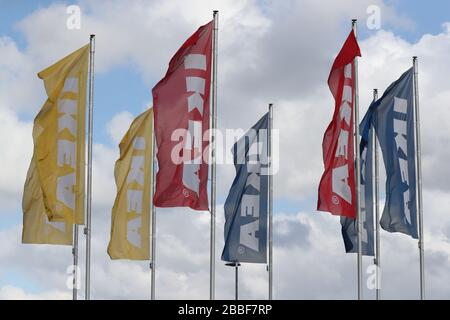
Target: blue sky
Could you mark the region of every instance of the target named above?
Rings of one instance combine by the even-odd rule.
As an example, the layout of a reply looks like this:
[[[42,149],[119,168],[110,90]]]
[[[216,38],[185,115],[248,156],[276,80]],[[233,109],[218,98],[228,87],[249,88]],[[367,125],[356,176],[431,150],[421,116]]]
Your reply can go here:
[[[117,150],[117,144],[112,140],[107,131],[106,124],[117,114],[124,111],[128,111],[135,116],[142,112],[147,104],[151,103],[151,89],[164,74],[146,74],[146,81],[137,66],[131,62],[123,62],[104,72],[97,72],[95,76],[94,127],[94,143],[102,144]],[[436,34],[442,32],[442,24],[450,20],[450,1],[441,0],[429,1],[385,0],[387,4],[395,7],[397,14],[409,21],[406,25],[383,24],[383,28],[390,31],[411,43],[416,43],[425,33]],[[40,8],[46,8],[54,3],[63,3],[72,4],[72,2],[62,1],[57,2],[48,0],[20,0],[16,1],[0,0],[0,38],[5,36],[13,39],[21,51],[26,51],[28,45],[23,34],[16,26],[19,22]],[[14,285],[23,288],[28,292],[35,293],[41,290],[39,284],[33,281],[31,276],[9,268],[3,270],[0,265],[0,288],[5,285]],[[303,200],[279,199],[275,202],[275,212],[282,212],[294,214],[301,210],[306,210],[315,205],[316,199],[309,196]],[[9,220],[0,219],[0,231],[8,229],[21,223],[22,216],[20,204],[15,208],[9,208],[16,214],[8,214]],[[376,33],[366,28],[365,24],[360,22],[359,27],[360,42],[372,36]],[[35,115],[28,112],[18,113],[19,120],[31,122]],[[218,202],[221,203],[225,200],[226,194],[218,194]],[[41,107],[45,100],[35,102],[35,110]],[[347,32],[346,25],[341,25],[343,34]],[[256,1],[260,6],[264,6],[265,0]],[[116,94],[125,88],[127,94]],[[166,61],[167,65],[171,56],[167,56]],[[48,66],[42,65],[41,70]],[[210,17],[205,17],[205,23]],[[1,277],[6,273],[8,277]],[[340,229],[335,231],[340,234]],[[330,67],[333,61],[329,61]],[[192,33],[194,29],[187,32]]]
[[[96,73],[95,80],[94,125],[94,142],[115,146],[106,130],[105,125],[116,114],[126,110],[134,115],[140,114],[147,103],[151,103],[151,88],[158,80],[158,76],[164,75],[154,75],[153,83],[145,83],[136,66],[130,64],[117,66],[105,73]],[[382,26],[392,30],[397,35],[409,41],[416,41],[425,33],[435,34],[440,32],[445,21],[450,20],[450,2],[445,0],[436,0],[431,2],[416,0],[412,1],[402,0],[389,0],[385,2],[395,7],[400,15],[405,17],[413,22],[412,26],[404,27]],[[65,3],[70,4],[74,2],[43,0],[32,1],[26,0],[11,1],[5,0],[0,0],[0,36],[6,36],[12,38],[21,50],[26,50],[27,44],[16,24],[37,10],[44,8],[56,3]],[[275,203],[280,211],[289,212],[294,212],[302,203],[286,200]],[[364,23],[359,23],[360,40],[362,40],[373,34],[373,30],[368,30]],[[16,215],[16,221],[1,221],[0,226],[8,227],[20,221],[20,215]],[[34,118],[34,114],[19,114],[22,120],[30,120]],[[128,94],[124,95],[113,94],[125,88]],[[225,196],[219,196],[219,201],[224,200]],[[45,101],[37,101],[36,104],[41,105]],[[261,6],[265,1],[260,1]],[[168,62],[171,57],[166,57]],[[42,66],[43,69],[48,66]]]
[[[151,102],[151,88],[163,75],[153,75],[152,83],[145,83],[135,65],[127,64],[114,67],[106,73],[96,73],[95,80],[94,125],[94,142],[114,146],[115,144],[108,135],[105,125],[116,114],[123,111],[127,111],[135,115],[139,114],[147,104]],[[395,27],[388,25],[383,27],[390,29],[397,35],[411,42],[417,41],[424,33],[436,34],[442,30],[442,23],[450,19],[450,1],[436,0],[431,2],[416,0],[412,1],[402,0],[389,0],[385,3],[394,6],[399,14],[412,21],[412,26],[404,27],[405,26]],[[72,4],[72,2],[44,0],[31,1],[27,0],[10,1],[6,0],[0,0],[0,36],[6,36],[12,38],[21,50],[26,50],[27,44],[16,24],[37,10],[44,8],[56,3],[63,3]],[[275,203],[280,211],[289,212],[295,211],[301,203],[294,201],[285,200]],[[360,39],[362,40],[373,34],[373,30],[368,30],[364,23],[359,24]],[[1,221],[0,226],[8,227],[20,221],[20,215],[16,215],[15,221]],[[19,117],[24,120],[30,120],[34,118],[34,114],[22,113]],[[124,88],[125,86],[128,94],[124,95],[113,94]],[[38,106],[42,105],[44,101],[35,101]],[[225,196],[219,196],[219,201],[224,200]],[[261,6],[265,1],[259,1]],[[315,201],[310,199],[305,202]],[[42,69],[48,66],[43,65]]]
[[[154,75],[153,83],[145,83],[134,65],[124,65],[115,68],[106,73],[96,74],[95,91],[95,141],[108,144],[111,142],[104,128],[106,123],[112,116],[121,111],[128,111],[135,115],[141,112],[146,103],[151,102],[151,88],[158,80],[158,75]],[[411,1],[403,0],[389,0],[385,2],[395,7],[400,15],[406,17],[414,23],[411,27],[393,27],[389,25],[385,29],[391,29],[399,36],[409,41],[416,41],[425,33],[437,34],[442,30],[442,23],[450,19],[450,2],[445,0],[426,1],[416,0]],[[43,0],[20,0],[14,1],[0,0],[0,36],[6,36],[12,38],[22,51],[27,45],[22,33],[16,28],[17,23],[35,11],[55,3],[65,3],[70,4],[74,2]],[[364,24],[360,23],[359,29],[361,40],[371,35],[373,31],[367,29]],[[125,83],[127,87],[127,95],[114,95],[110,94],[124,87]],[[21,116],[26,120],[35,116],[26,114]]]
[[[151,100],[151,88],[158,80],[158,75],[154,75],[153,83],[145,83],[135,66],[128,64],[114,68],[105,74],[96,74],[95,93],[95,104],[97,108],[102,107],[101,112],[97,109],[95,113],[95,142],[110,143],[109,139],[104,130],[104,124],[116,113],[122,111],[128,111],[135,115],[142,111],[143,106]],[[411,1],[405,0],[389,0],[385,2],[395,7],[399,15],[403,16],[412,21],[413,25],[409,27],[394,27],[390,25],[384,27],[393,31],[399,36],[409,41],[416,41],[425,33],[437,34],[442,30],[442,24],[450,18],[450,2],[445,0],[426,1],[416,0]],[[25,0],[10,1],[6,0],[0,0],[0,36],[6,36],[12,38],[23,51],[27,45],[22,33],[16,27],[17,23],[35,11],[55,3],[65,3],[69,4],[73,2],[62,1],[40,0],[33,1]],[[360,23],[359,29],[361,40],[371,35],[373,31],[367,29],[365,25]],[[127,95],[112,95],[108,92],[116,92],[125,88]],[[34,115],[22,115],[26,120]],[[260,1],[262,6],[265,1]]]
[[[164,75],[153,75],[152,83],[145,83],[140,73],[133,64],[117,66],[105,73],[97,73],[95,82],[94,141],[106,144],[113,144],[105,129],[105,125],[117,112],[128,111],[134,115],[140,114],[147,103],[151,103],[151,88],[158,81],[158,77]],[[450,19],[450,2],[445,0],[436,0],[431,2],[418,0],[409,1],[405,0],[389,0],[385,2],[395,7],[400,15],[412,21],[412,25],[407,27],[393,27],[392,25],[382,26],[392,30],[397,35],[411,42],[417,41],[424,33],[436,34],[442,30],[442,23]],[[40,0],[33,1],[27,0],[10,1],[6,0],[0,0],[0,36],[6,36],[12,38],[21,50],[25,50],[27,45],[23,35],[17,27],[17,23],[37,10],[44,8],[56,3],[64,3],[71,4],[75,2],[62,1]],[[360,39],[364,39],[373,34],[373,30],[368,30],[364,23],[359,24]],[[120,90],[126,86],[128,95],[111,94]],[[33,114],[20,114],[21,118],[28,120],[34,118]],[[264,1],[258,1],[263,7]],[[166,57],[168,62],[170,57]],[[48,66],[42,66],[43,69]],[[42,104],[43,102],[35,103]]]

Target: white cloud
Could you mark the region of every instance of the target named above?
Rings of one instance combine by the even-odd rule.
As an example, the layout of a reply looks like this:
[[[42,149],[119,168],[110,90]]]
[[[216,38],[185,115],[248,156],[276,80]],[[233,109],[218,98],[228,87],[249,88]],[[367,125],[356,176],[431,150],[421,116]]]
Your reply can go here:
[[[114,143],[118,145],[129,128],[130,125],[134,118],[134,116],[129,112],[125,111],[115,115],[106,125],[107,132]]]
[[[4,210],[15,207],[17,203],[20,203],[20,195],[22,192],[28,167],[32,154],[32,139],[31,134],[32,128],[32,124],[28,122],[21,122],[14,113],[6,109],[1,108],[2,103],[0,99],[0,145],[1,149],[0,166],[0,201]]]
[[[0,300],[59,300],[66,300],[72,297],[69,292],[51,291],[45,292],[38,294],[33,294],[27,293],[21,288],[16,287],[12,286],[5,286],[0,288]]]

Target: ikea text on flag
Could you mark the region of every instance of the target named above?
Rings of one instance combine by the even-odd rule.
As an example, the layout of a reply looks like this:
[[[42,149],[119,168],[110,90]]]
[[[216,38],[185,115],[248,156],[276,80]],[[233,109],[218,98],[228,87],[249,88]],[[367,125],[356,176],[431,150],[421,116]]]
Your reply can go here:
[[[88,44],[39,73],[38,76],[43,79],[48,99],[34,120],[33,135],[34,149],[24,188],[23,203],[24,222],[23,227],[23,243],[72,244],[72,224],[84,224],[84,191],[85,159],[85,118],[86,86],[89,50]]]
[[[36,166],[39,178],[42,184],[44,204],[50,221],[63,221],[72,219],[74,223],[84,224],[84,190],[85,168],[85,121],[86,89],[89,49],[89,44],[80,49],[38,74],[44,81],[48,99],[35,121],[35,125],[39,126],[42,131],[34,140],[36,156]]]
[[[117,189],[117,196],[112,210],[111,233],[111,239],[108,248],[108,253],[112,259],[150,260],[150,248],[149,243],[151,235],[149,226],[151,221],[150,208],[152,185],[151,177],[153,132],[153,109],[149,109],[135,119],[120,143],[120,158],[116,161],[115,174]]]
[[[354,81],[355,77],[354,62],[355,58],[361,54],[353,31],[351,31],[344,45],[335,60],[328,79],[328,84],[335,100],[335,109],[333,118],[324,135],[323,142],[323,156],[325,171],[320,181],[317,210],[322,211],[326,211],[336,215],[346,216],[354,218],[356,217],[355,173],[353,113],[354,107]]]
[[[159,169],[157,174],[154,204],[159,207],[189,207],[196,210],[208,210],[207,184],[208,178],[208,157],[209,133],[211,70],[212,42],[213,21],[200,28],[184,43],[171,60],[166,75],[152,90],[155,116],[155,132],[158,150],[157,155]]]
[[[267,247],[268,190],[268,177],[266,168],[268,167],[268,130],[269,114],[265,114],[234,146],[233,151],[236,175],[224,205],[225,215],[225,244],[222,255],[222,260],[232,262],[266,263]]]
[[[413,93],[413,67],[402,75],[398,80],[391,84],[374,106],[373,126],[375,126],[381,149],[386,170],[386,201],[380,222],[382,228],[390,232],[399,232],[418,238],[417,222],[416,187],[415,157],[416,153],[414,142],[414,116]]]

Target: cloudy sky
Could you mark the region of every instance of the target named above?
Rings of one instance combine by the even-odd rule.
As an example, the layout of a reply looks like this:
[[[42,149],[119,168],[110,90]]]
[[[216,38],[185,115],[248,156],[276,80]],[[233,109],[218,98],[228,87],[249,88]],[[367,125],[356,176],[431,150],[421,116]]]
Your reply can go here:
[[[356,255],[345,254],[338,218],[315,210],[318,183],[322,173],[321,145],[323,133],[331,118],[334,104],[326,83],[331,64],[349,31],[351,18],[359,18],[359,39],[362,52],[359,67],[361,114],[365,112],[372,97],[372,88],[383,90],[412,64],[411,56],[418,55],[422,126],[426,288],[427,298],[450,299],[450,166],[449,84],[450,64],[450,5],[444,0],[434,2],[397,0],[356,0],[326,1],[302,0],[212,0],[56,1],[0,0],[0,299],[27,298],[31,299],[72,298],[66,283],[69,276],[66,271],[72,260],[70,247],[21,245],[21,199],[24,180],[32,153],[32,121],[45,100],[44,89],[36,73],[89,41],[89,34],[96,33],[96,67],[94,128],[92,295],[94,299],[148,299],[150,295],[150,274],[147,262],[110,261],[106,252],[109,237],[111,208],[116,194],[112,168],[119,152],[117,145],[133,118],[151,104],[151,89],[164,74],[170,59],[182,42],[201,25],[211,20],[213,8],[220,11],[218,103],[220,128],[249,128],[266,112],[268,102],[275,103],[275,127],[280,129],[279,153],[280,169],[274,179],[275,194],[274,231],[274,297],[280,299],[354,299],[356,295]],[[157,299],[207,299],[209,294],[209,214],[183,209],[157,209]],[[404,235],[382,232],[382,297],[393,299],[417,299],[419,295],[419,267],[417,242]],[[218,170],[218,201],[216,298],[231,299],[234,293],[233,270],[220,261],[223,239],[223,204],[235,172],[231,165],[219,165]],[[267,273],[264,265],[245,265],[241,268],[240,287],[242,299],[267,298]],[[75,4],[81,8],[81,29],[72,31],[67,28],[67,6]],[[374,5],[380,10],[380,28],[372,28],[370,17]],[[81,234],[80,265],[84,264],[84,236]],[[364,294],[366,299],[374,299],[374,292],[366,288]],[[371,258],[364,258],[364,272],[372,263]]]

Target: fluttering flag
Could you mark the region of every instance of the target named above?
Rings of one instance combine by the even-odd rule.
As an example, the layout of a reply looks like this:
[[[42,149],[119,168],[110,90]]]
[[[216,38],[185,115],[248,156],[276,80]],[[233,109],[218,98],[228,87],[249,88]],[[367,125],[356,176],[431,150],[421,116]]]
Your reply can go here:
[[[34,161],[33,159],[28,170],[22,204],[24,213],[23,220],[22,243],[27,244],[43,244],[66,245],[72,245],[73,239],[73,225],[70,221],[58,222],[50,222],[45,210],[42,191]]]
[[[267,228],[268,206],[268,134],[269,114],[267,113],[241,138],[237,141],[233,148],[234,162],[236,171],[236,175],[224,205],[226,222],[224,232],[225,244],[222,254],[222,260],[232,262],[266,263],[267,249]]]
[[[335,60],[328,79],[328,84],[335,100],[335,109],[333,118],[324,135],[323,142],[323,157],[325,170],[320,182],[318,196],[318,201],[317,210],[330,212],[335,215],[345,216],[355,218],[356,214],[355,162],[353,137],[354,135],[353,120],[354,96],[354,82],[355,78],[354,61],[357,56],[361,56],[359,47],[354,33],[352,30]]]
[[[360,187],[361,211],[362,235],[361,241],[362,243],[362,254],[368,256],[374,256],[375,252],[374,243],[374,214],[373,199],[374,199],[373,164],[374,140],[370,138],[372,135],[374,128],[371,124],[373,109],[370,106],[360,126],[360,132],[362,135],[360,145],[361,180]],[[346,252],[356,253],[358,244],[357,221],[355,218],[341,216],[342,234]]]
[[[386,170],[386,201],[380,222],[381,227],[389,232],[399,232],[409,235],[415,239],[418,238],[416,197],[416,181],[415,160],[416,154],[414,138],[413,74],[413,67],[407,71],[396,81],[390,85],[382,96],[373,107],[374,111],[373,124],[375,126]]]
[[[120,143],[120,156],[115,165],[115,176],[117,188],[117,194],[112,212],[111,237],[107,252],[112,259],[149,260],[150,256],[149,240],[151,236],[149,227],[151,218],[150,212],[151,206],[150,200],[152,188],[151,169],[152,165],[153,121],[153,109],[149,109],[135,119]]]
[[[38,74],[43,79],[48,99],[34,120],[33,137],[34,149],[24,188],[23,201],[24,222],[23,229],[23,243],[72,244],[72,224],[84,224],[85,146],[85,120],[86,86],[88,67],[89,45],[86,45]]]
[[[159,169],[156,180],[156,190],[153,203],[158,207],[189,207],[196,210],[208,210],[208,196],[207,192],[208,172],[208,153],[210,120],[210,99],[213,21],[200,28],[184,43],[171,60],[166,75],[152,90],[155,118],[155,132],[158,150],[157,157]]]

